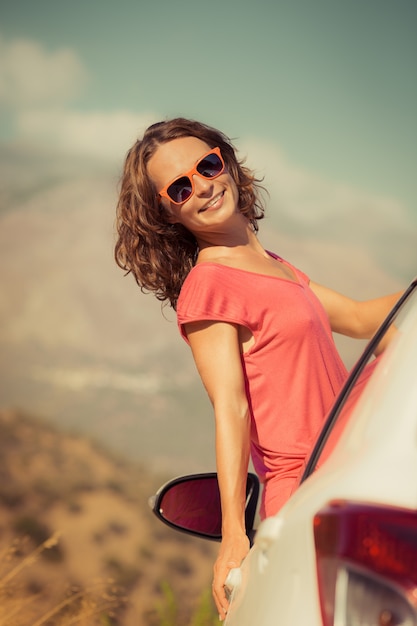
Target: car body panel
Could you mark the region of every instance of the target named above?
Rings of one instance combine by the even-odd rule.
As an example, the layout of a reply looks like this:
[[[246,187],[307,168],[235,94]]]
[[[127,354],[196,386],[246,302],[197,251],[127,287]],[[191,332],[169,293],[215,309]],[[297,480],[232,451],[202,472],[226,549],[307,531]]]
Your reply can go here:
[[[277,515],[262,522],[257,532],[254,545],[241,567],[241,583],[232,590],[230,607],[226,622],[227,626],[288,626],[306,624],[310,626],[322,626],[318,589],[313,524],[314,515],[332,500],[344,500],[393,506],[417,510],[417,299],[414,295],[414,301],[391,344],[380,358],[380,362],[359,400],[339,441],[327,461],[303,483]]]

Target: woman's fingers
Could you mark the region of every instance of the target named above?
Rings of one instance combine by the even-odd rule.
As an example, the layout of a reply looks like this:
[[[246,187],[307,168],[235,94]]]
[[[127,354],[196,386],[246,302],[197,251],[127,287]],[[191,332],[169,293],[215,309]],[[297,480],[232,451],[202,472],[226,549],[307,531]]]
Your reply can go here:
[[[214,599],[220,620],[223,621],[226,617],[227,612],[229,608],[229,599],[225,586],[227,578],[231,569],[240,567],[243,560],[247,554],[249,549],[249,542],[245,534],[242,536],[227,540],[223,539],[218,557],[214,566],[214,575],[212,589]]]
[[[225,566],[221,566],[215,573],[213,584],[213,595],[219,615],[219,618],[222,622],[225,618],[229,607],[229,602],[225,587],[225,583],[229,573],[232,568],[238,567],[237,562],[230,562]]]

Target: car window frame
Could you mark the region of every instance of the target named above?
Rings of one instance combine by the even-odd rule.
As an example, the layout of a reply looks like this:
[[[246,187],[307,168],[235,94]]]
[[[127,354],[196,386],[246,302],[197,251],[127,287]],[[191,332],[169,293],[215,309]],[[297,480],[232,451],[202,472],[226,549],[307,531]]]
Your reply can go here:
[[[349,395],[361,374],[373,355],[378,345],[406,302],[413,292],[417,291],[417,278],[415,278],[399,299],[367,345],[364,351],[352,369],[335,402],[326,419],[309,457],[299,483],[300,486],[315,471],[326,443],[335,425]]]

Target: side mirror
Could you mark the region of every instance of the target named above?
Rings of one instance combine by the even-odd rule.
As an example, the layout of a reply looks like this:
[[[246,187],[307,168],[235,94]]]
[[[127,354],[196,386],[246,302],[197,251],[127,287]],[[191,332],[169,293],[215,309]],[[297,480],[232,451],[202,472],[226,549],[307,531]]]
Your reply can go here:
[[[184,476],[173,479],[161,487],[154,497],[150,499],[150,505],[155,515],[163,522],[174,529],[200,537],[217,541],[221,541],[221,532],[222,518],[219,487],[216,473],[206,473]],[[259,481],[257,475],[248,472],[246,490],[245,522],[247,535],[252,543],[255,532],[253,528],[259,493]]]

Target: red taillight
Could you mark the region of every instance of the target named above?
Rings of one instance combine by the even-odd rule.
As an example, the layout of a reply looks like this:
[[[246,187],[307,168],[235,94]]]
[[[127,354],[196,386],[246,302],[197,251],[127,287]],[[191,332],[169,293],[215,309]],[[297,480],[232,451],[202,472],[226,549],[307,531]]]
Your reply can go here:
[[[380,507],[344,502],[333,502],[315,516],[314,529],[320,597],[324,626],[417,626],[417,512],[390,507]]]

